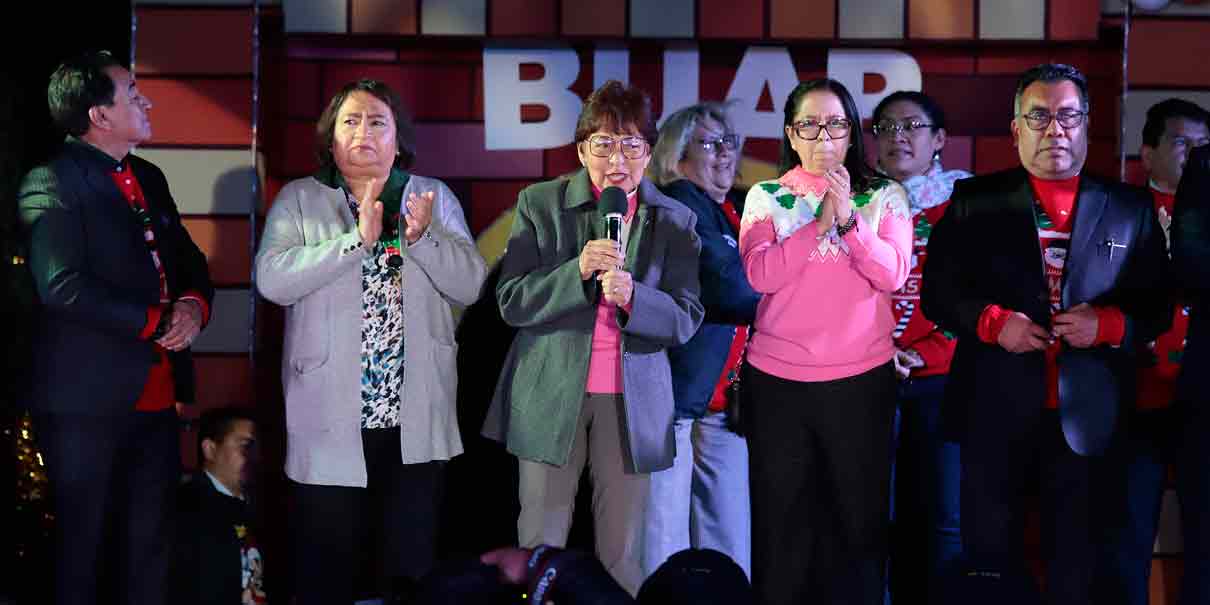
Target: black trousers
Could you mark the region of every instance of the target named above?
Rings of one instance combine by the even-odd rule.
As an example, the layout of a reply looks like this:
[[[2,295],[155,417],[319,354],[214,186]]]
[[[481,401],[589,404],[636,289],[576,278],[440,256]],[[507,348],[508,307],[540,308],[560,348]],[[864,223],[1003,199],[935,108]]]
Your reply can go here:
[[[166,604],[170,548],[172,499],[180,477],[178,420],[174,411],[132,412],[119,416],[92,416],[57,414],[35,415],[34,427],[53,492],[55,518],[55,604],[60,605],[89,605],[99,603],[119,603],[131,605]],[[101,583],[100,569],[112,570],[112,582]]]
[[[1024,537],[1028,494],[1037,493],[1041,524],[1042,556],[1046,572],[1045,602],[1057,605],[1083,605],[1105,601],[1094,597],[1094,572],[1098,545],[1108,543],[1125,522],[1125,472],[1115,448],[1104,455],[1086,457],[1075,454],[1066,443],[1056,410],[1043,410],[1024,433],[990,426],[963,442],[961,505],[963,547],[970,567],[998,570],[1013,576],[1030,576],[1025,566]]]
[[[362,439],[368,474],[367,488],[314,485],[294,483],[295,517],[294,522],[296,604],[301,605],[346,605],[363,596],[387,595],[398,586],[420,578],[434,566],[439,505],[444,487],[444,461],[404,465],[401,461],[399,428],[389,429],[362,429]],[[366,563],[372,565],[373,586],[357,585],[362,567]]]
[[[805,383],[778,378],[747,365],[743,385],[743,400],[748,428],[752,530],[752,576],[756,602],[765,605],[797,605],[808,602],[877,605],[882,602],[889,532],[890,451],[897,390],[892,368],[889,363],[859,375],[832,381]]]

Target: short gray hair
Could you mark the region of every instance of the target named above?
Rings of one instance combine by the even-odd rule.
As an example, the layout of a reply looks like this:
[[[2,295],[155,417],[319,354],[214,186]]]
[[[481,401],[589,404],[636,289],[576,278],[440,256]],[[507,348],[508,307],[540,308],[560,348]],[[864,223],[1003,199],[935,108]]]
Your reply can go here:
[[[683,178],[678,169],[678,164],[685,157],[692,133],[700,121],[707,118],[715,120],[722,125],[727,132],[733,132],[734,128],[726,113],[732,103],[704,102],[680,109],[668,117],[660,129],[659,140],[652,150],[651,177],[655,184],[662,186]]]

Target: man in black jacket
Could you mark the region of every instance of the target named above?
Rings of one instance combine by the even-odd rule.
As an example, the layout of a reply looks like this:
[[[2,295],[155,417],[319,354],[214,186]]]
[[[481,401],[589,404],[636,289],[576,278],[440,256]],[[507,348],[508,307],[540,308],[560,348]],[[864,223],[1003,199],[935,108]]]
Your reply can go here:
[[[47,94],[52,118],[69,135],[62,151],[47,164],[34,169],[23,179],[18,196],[20,221],[28,241],[28,262],[41,306],[33,330],[34,347],[30,386],[25,402],[35,416],[35,428],[53,490],[56,525],[55,604],[92,604],[106,599],[98,594],[97,570],[106,533],[118,537],[113,559],[121,573],[119,602],[139,605],[165,602],[169,500],[179,477],[179,437],[176,406],[192,400],[192,368],[188,348],[207,320],[213,293],[205,258],[182,225],[162,171],[129,152],[150,137],[149,100],[141,95],[130,72],[106,52],[93,52],[65,62],[52,75]]]
[[[255,470],[250,462],[256,441],[256,424],[247,412],[235,407],[207,410],[199,420],[198,444],[200,471],[178,491],[177,539],[171,577],[170,602],[176,605],[252,605],[265,602],[263,551],[257,541],[257,534],[246,488]]]
[[[1192,308],[1181,372],[1178,380],[1174,406],[1181,431],[1176,458],[1177,480],[1184,548],[1184,568],[1180,603],[1210,603],[1210,472],[1210,407],[1206,404],[1210,389],[1210,281],[1210,146],[1202,146],[1190,153],[1177,191],[1171,235],[1174,280]]]
[[[1086,80],[1077,69],[1064,65],[1042,65],[1026,71],[1018,82],[1011,128],[1022,167],[957,182],[950,208],[930,237],[922,300],[925,314],[959,336],[942,418],[963,446],[961,506],[963,545],[972,566],[992,574],[1024,571],[1025,488],[1037,483],[1041,502],[1047,602],[1074,605],[1091,603],[1094,548],[1107,528],[1105,514],[1121,511],[1123,469],[1113,468],[1106,453],[1120,437],[1118,414],[1133,403],[1133,365],[1130,353],[1166,329],[1171,307],[1163,293],[1166,265],[1163,238],[1145,191],[1098,179],[1082,172],[1088,148],[1089,108]]]

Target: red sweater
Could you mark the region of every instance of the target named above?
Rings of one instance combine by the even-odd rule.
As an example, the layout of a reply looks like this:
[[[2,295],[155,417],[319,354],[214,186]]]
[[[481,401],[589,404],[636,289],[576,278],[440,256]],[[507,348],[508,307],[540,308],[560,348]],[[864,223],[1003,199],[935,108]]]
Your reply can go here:
[[[956,343],[953,337],[923,315],[920,305],[920,296],[923,284],[922,274],[927,255],[927,245],[932,229],[942,217],[949,205],[948,201],[937,206],[918,212],[913,217],[913,253],[910,271],[904,286],[893,294],[893,308],[896,324],[893,334],[896,348],[906,350],[911,349],[919,353],[925,363],[923,367],[913,369],[911,376],[920,377],[948,374]]]
[[[1076,210],[1075,205],[1079,188],[1079,175],[1059,181],[1037,179],[1030,175],[1030,181],[1037,202],[1035,208],[1039,240],[1047,273],[1046,277],[1049,289],[1052,317],[1062,311],[1062,280],[1067,258],[1071,231]],[[1098,323],[1094,346],[1104,344],[1119,346],[1125,333],[1125,319],[1120,310],[1114,307],[1096,308]],[[986,343],[997,344],[999,335],[1008,319],[1014,311],[990,304],[982,313],[978,327],[978,337]],[[1061,339],[1056,339],[1045,351],[1047,393],[1045,407],[1056,410],[1059,404],[1057,356],[1064,345]]]
[[[1137,409],[1159,409],[1167,407],[1173,399],[1176,379],[1180,371],[1189,320],[1189,308],[1182,304],[1175,304],[1173,311],[1172,328],[1147,345],[1148,350],[1141,353],[1136,405]],[[1174,195],[1151,188],[1158,220],[1167,240],[1174,206]]]

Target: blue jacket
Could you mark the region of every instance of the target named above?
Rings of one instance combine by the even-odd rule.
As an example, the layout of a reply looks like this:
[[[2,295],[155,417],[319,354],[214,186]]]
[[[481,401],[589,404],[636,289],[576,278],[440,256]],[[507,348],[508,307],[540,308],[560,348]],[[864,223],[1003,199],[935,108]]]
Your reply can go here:
[[[754,319],[760,294],[754,291],[747,280],[738,249],[738,234],[728,221],[719,204],[706,195],[702,188],[683,178],[661,188],[666,195],[682,203],[697,215],[696,231],[701,241],[701,250],[699,263],[700,299],[705,309],[705,318],[698,331],[686,344],[669,350],[676,415],[680,418],[698,418],[704,416],[727,357],[737,325],[750,324]]]

